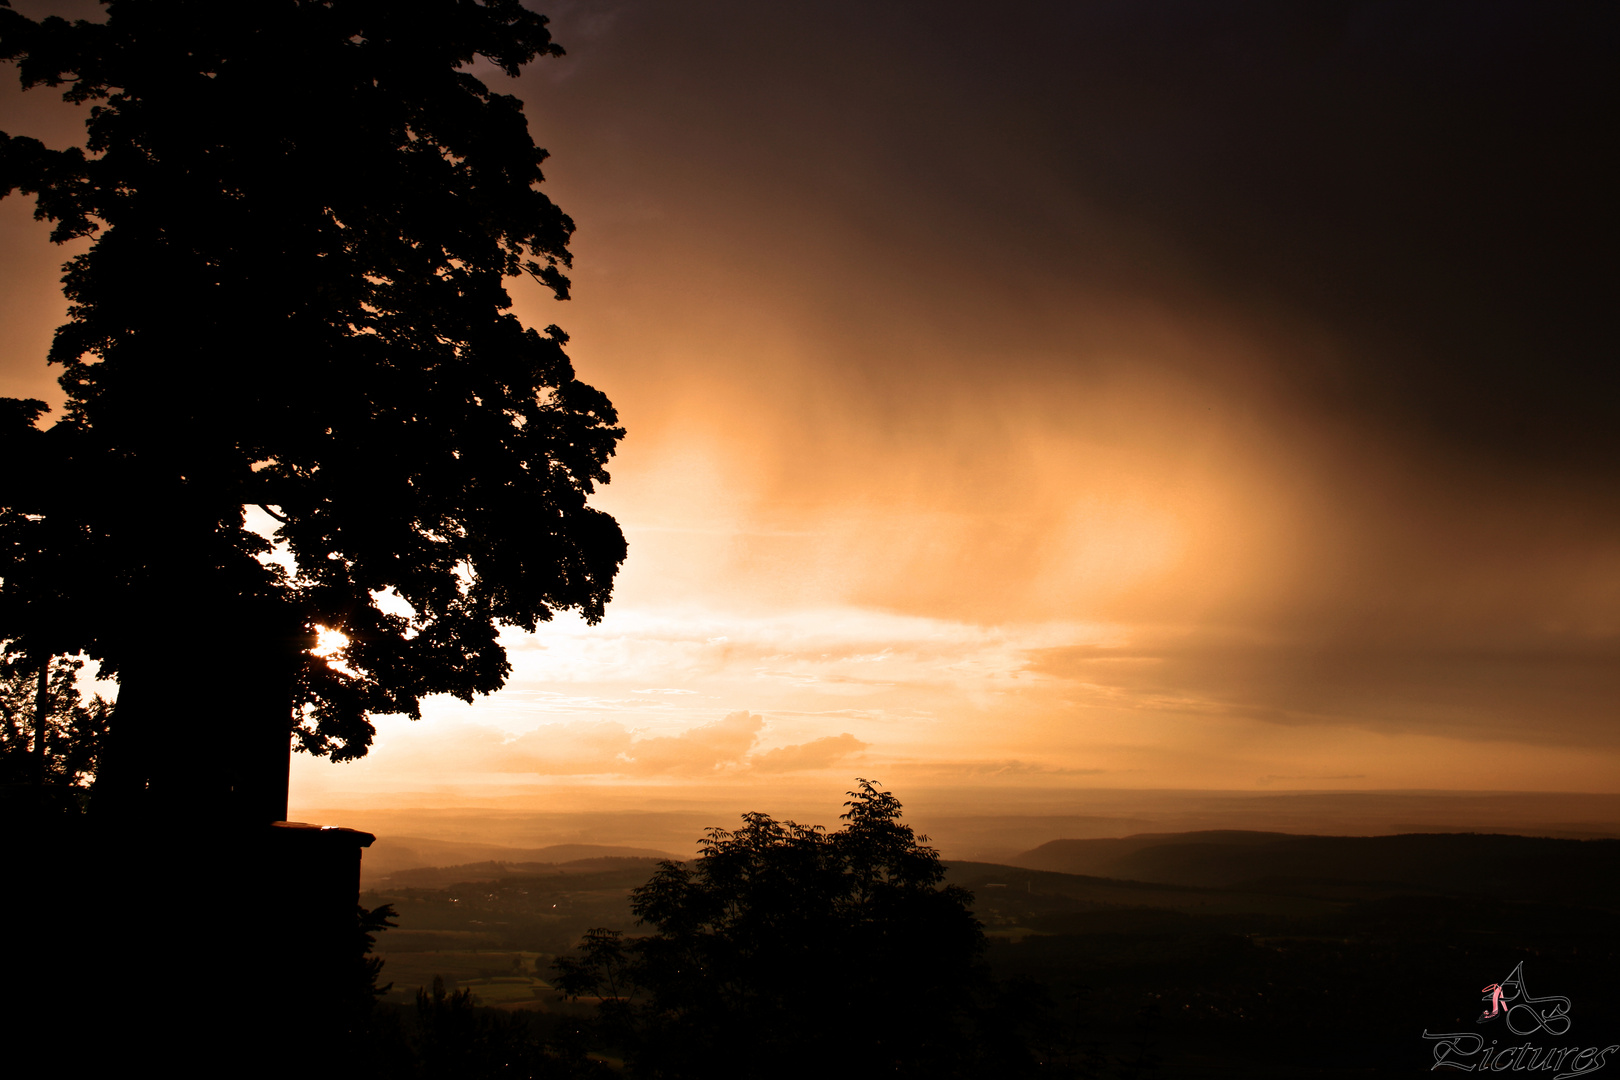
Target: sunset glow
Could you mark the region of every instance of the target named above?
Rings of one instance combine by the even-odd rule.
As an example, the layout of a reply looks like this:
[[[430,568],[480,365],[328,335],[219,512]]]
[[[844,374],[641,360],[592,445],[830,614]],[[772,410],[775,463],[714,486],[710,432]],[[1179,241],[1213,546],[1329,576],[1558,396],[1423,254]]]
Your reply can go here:
[[[1328,270],[1307,252],[1290,273],[1239,272],[1176,201],[1227,198],[1214,175],[1202,187],[1156,172],[1149,193],[1129,197],[1101,148],[1123,135],[1051,56],[1051,85],[1019,75],[1034,30],[985,27],[984,75],[945,80],[924,29],[885,15],[850,37],[836,65],[810,55],[787,16],[757,9],[728,21],[639,4],[604,12],[572,2],[549,11],[570,56],[509,81],[480,60],[477,75],[523,98],[536,140],[549,150],[547,193],[576,220],[572,301],[561,306],[532,281],[511,286],[525,323],[564,325],[579,374],[610,395],[629,434],[595,503],[623,524],[631,551],[601,625],[566,617],[506,640],[513,673],[505,689],[472,705],[436,698],[419,724],[385,717],[369,758],[339,767],[296,756],[292,799],[312,807],[428,789],[472,796],[580,782],[686,788],[868,776],[1037,788],[1620,791],[1620,545],[1611,490],[1560,459],[1482,442],[1484,406],[1446,418],[1409,373],[1420,347],[1289,289]],[[2,392],[62,400],[39,356],[63,309],[42,227],[18,199],[0,205],[14,291],[4,326]],[[1140,101],[1144,138],[1174,141],[1199,108],[1190,94],[1184,117]],[[74,110],[7,89],[7,102],[71,131]],[[1234,194],[1218,208],[1282,251],[1257,208]],[[775,82],[751,91],[755,53],[771,56]],[[347,639],[323,628],[318,655],[338,657]],[[1320,260],[1351,241],[1324,230]]]

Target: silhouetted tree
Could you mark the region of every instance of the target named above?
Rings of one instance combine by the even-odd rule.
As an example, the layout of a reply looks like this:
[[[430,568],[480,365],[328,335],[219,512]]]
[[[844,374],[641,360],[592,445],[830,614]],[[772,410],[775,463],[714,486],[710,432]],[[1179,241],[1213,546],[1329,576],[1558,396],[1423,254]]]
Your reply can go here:
[[[626,547],[615,521],[586,504],[623,432],[608,398],[575,378],[559,328],[527,329],[512,313],[504,279],[529,275],[564,300],[571,221],[539,191],[542,160],[516,98],[492,92],[467,68],[485,60],[510,76],[537,56],[561,54],[541,17],[512,0],[109,0],[105,23],[30,20],[0,5],[0,56],[17,62],[23,86],[64,87],[68,102],[91,103],[85,147],[54,152],[33,139],[0,135],[0,193],[31,192],[56,241],[94,238],[64,269],[71,314],[49,351],[69,400],[64,420],[38,431],[41,402],[0,400],[0,449],[23,456],[0,472],[0,633],[25,640],[36,655],[89,653],[121,684],[101,781],[118,803],[212,801],[251,821],[284,817],[287,741],[339,761],[366,753],[374,713],[417,715],[421,697],[444,692],[466,699],[498,689],[510,670],[496,630],[534,627],[564,608],[599,620]],[[273,522],[282,562],[243,514],[256,506]],[[340,632],[348,643],[328,658],[313,654],[321,630]]]
[[[97,694],[86,703],[75,682],[84,662],[78,658],[55,656],[42,661],[27,652],[11,648],[11,642],[0,642],[0,784],[49,784],[83,793],[94,778],[109,711],[108,703]]]
[[[354,996],[362,1010],[368,1009],[375,1000],[387,993],[393,984],[377,985],[385,962],[372,954],[377,934],[398,926],[393,920],[398,914],[390,903],[372,909],[356,906],[356,935],[360,960],[357,979],[357,992]]]
[[[557,984],[567,995],[601,1000],[610,1037],[621,1041],[637,1075],[655,1077],[833,1075],[855,1068],[893,1076],[1017,1075],[1031,1064],[1026,1053],[996,1030],[995,991],[981,956],[986,943],[966,890],[941,884],[945,873],[936,853],[900,821],[901,806],[893,795],[862,779],[836,832],[748,813],[739,831],[712,830],[693,864],[667,862],[632,895],[632,911],[652,933],[632,940],[605,929],[588,933],[577,956],[557,960]]]

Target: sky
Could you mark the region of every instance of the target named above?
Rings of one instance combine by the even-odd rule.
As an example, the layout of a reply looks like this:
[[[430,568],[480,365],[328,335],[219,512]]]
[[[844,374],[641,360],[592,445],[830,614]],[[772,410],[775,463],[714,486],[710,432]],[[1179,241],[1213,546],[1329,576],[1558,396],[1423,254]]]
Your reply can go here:
[[[1614,389],[1616,15],[1609,4],[1289,2],[750,3],[574,0],[541,6],[568,55],[534,64],[516,81],[481,63],[476,73],[523,100],[536,141],[549,150],[547,193],[576,220],[572,300],[513,284],[520,317],[566,328],[579,375],[610,394],[629,433],[596,504],[618,517],[631,547],[606,619],[593,628],[570,616],[507,641],[514,672],[505,690],[473,704],[430,700],[419,723],[382,717],[371,756],[344,766],[294,757],[294,807],[430,793],[476,796],[568,786],[685,792],[842,790],[855,775],[932,789],[1489,790],[1620,792],[1620,403]],[[16,198],[0,202],[0,393],[62,400],[42,355],[63,310],[55,269],[65,257]],[[46,90],[0,95],[0,128],[67,146],[79,120]],[[25,13],[94,8],[17,2]]]

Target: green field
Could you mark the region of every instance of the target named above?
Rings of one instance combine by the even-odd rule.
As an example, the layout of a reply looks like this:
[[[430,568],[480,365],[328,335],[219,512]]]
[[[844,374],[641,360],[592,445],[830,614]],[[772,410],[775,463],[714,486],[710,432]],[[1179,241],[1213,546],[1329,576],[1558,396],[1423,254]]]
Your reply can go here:
[[[537,961],[543,966],[551,959],[549,955],[535,952],[484,950],[377,951],[385,965],[379,982],[392,985],[385,999],[403,1004],[413,1001],[418,989],[430,988],[435,977],[443,978],[447,991],[470,989],[481,1004],[506,1008],[522,1007],[533,1008],[554,1004],[557,996],[549,982],[537,975]]]
[[[382,887],[365,892],[361,902],[370,909],[386,902],[396,908],[398,927],[379,935],[375,954],[385,962],[379,983],[392,985],[384,1000],[401,1004],[412,1003],[419,988],[431,987],[435,976],[443,979],[447,990],[469,990],[484,1004],[498,1008],[571,1012],[578,1008],[560,1002],[547,981],[552,957],[571,949],[587,929],[599,926],[625,928],[633,924],[628,893],[651,875],[657,861],[645,858],[583,860],[550,868],[531,865],[504,871],[490,864],[467,868],[474,880],[456,881],[453,871],[439,872],[449,883],[444,887]]]

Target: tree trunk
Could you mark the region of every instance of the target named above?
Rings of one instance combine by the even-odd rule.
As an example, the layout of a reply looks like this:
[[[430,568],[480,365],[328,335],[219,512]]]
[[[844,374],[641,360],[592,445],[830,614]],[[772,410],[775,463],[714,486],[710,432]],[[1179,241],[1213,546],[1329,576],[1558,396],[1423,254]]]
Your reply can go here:
[[[224,825],[262,825],[286,819],[293,690],[300,656],[294,634],[273,632],[264,619],[243,618],[249,612],[206,613],[193,609],[184,616],[164,619],[161,626],[148,626],[148,640],[130,651],[119,673],[120,687],[94,798],[100,812],[113,817],[179,816]],[[185,642],[184,648],[164,647],[169,642]]]
[[[34,725],[34,751],[37,782],[41,785],[47,784],[49,777],[47,739],[50,712],[49,673],[52,656],[48,654],[42,659],[37,678]]]

